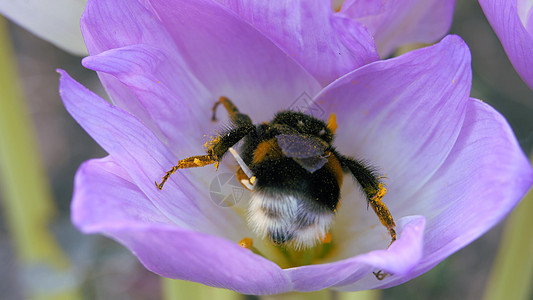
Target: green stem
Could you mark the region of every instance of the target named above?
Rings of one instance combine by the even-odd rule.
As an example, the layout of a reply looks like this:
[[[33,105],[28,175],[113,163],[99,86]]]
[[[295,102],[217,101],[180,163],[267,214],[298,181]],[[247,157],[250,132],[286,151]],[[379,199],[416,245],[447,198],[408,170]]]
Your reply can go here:
[[[219,288],[214,288],[197,283],[188,281],[177,280],[165,278],[161,278],[163,287],[163,299],[168,300],[178,300],[182,299],[186,300],[190,299],[203,300],[243,300],[244,296],[233,291]]]
[[[366,291],[352,292],[339,292],[336,299],[339,300],[379,300],[380,298],[380,291],[378,290],[364,290]]]
[[[2,195],[5,217],[18,259],[22,267],[22,274],[34,276],[40,272],[49,279],[54,277],[68,279],[67,273],[69,264],[47,228],[50,219],[54,212],[50,189],[40,159],[31,124],[26,111],[24,100],[19,90],[18,77],[7,31],[6,21],[0,17],[0,147],[0,176],[2,188]],[[44,286],[41,282],[27,282],[28,297],[34,299],[76,299],[77,295],[73,288],[60,288],[54,284]]]
[[[329,300],[333,299],[340,300],[380,300],[380,292],[377,290],[369,290],[357,292],[337,292],[326,289],[314,292],[304,293],[293,292],[284,294],[265,296],[259,297],[263,300]]]
[[[309,292],[305,293],[295,292],[288,293],[275,295],[261,296],[260,299],[263,300],[329,300],[333,299],[333,291],[327,290],[322,290],[314,292]]]
[[[533,227],[533,218],[531,215],[533,211],[533,190],[531,190],[511,214],[506,224],[498,253],[494,263],[484,295],[484,300],[509,299],[521,300],[529,299],[533,289],[533,234],[530,232]]]

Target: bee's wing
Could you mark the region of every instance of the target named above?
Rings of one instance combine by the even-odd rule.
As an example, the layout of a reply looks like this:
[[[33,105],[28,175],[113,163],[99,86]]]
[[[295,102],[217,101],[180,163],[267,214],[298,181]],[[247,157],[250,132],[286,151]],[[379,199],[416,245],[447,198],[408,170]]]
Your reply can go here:
[[[328,146],[328,144],[319,138],[313,136],[300,134],[281,134],[276,136],[278,144],[282,151],[284,155],[288,157],[295,158],[308,158],[323,155]]]
[[[322,156],[314,156],[316,157],[305,158],[299,159],[301,158],[293,158],[299,165],[308,171],[308,172],[313,173],[323,167],[327,162],[328,161],[326,157]]]
[[[281,134],[276,136],[280,148],[285,156],[293,158],[297,163],[308,171],[312,173],[321,168],[327,162],[327,158],[324,157],[324,151],[328,148],[328,144],[319,138],[313,136],[300,134]]]

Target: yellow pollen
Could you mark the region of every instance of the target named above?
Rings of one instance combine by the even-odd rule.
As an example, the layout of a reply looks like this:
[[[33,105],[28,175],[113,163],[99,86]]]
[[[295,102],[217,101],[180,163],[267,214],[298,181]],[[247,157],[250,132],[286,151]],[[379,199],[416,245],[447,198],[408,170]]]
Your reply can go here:
[[[204,147],[208,149],[208,150],[215,146],[220,141],[220,137],[216,136],[217,137],[213,137],[204,144]]]
[[[253,185],[254,184],[256,180],[256,176],[252,176],[249,180],[249,182]]]
[[[253,242],[252,238],[249,238],[245,237],[239,242],[239,246],[243,247],[244,248],[251,249],[253,246]]]
[[[331,243],[332,239],[332,235],[331,234],[327,232],[323,238],[321,240],[322,243],[327,244]]]
[[[200,165],[201,165],[201,161],[197,158],[195,158],[193,162],[195,163],[193,164]]]
[[[379,199],[382,199],[384,197],[387,192],[387,190],[384,186],[384,185],[380,183],[379,185],[379,189],[375,197]]]

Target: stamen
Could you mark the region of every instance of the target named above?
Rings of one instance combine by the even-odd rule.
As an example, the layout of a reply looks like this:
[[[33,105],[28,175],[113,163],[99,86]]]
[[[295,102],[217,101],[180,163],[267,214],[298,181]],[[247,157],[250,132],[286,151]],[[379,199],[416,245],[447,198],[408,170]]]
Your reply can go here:
[[[338,127],[336,120],[336,114],[334,113],[332,113],[329,117],[328,119],[327,126],[331,131],[332,133],[336,133],[335,132]]]
[[[253,246],[253,240],[250,238],[245,237],[239,242],[239,246],[243,247],[244,248],[251,249]]]
[[[327,231],[325,235],[321,240],[321,242],[324,244],[328,244],[332,242],[332,235],[328,232]]]
[[[247,179],[244,179],[240,180],[241,184],[246,188],[251,191],[253,191],[255,188],[253,184],[252,182],[251,184],[251,180]]]
[[[242,239],[238,244],[243,248],[249,249],[251,251],[255,254],[259,255],[266,258],[258,249],[253,246],[253,239],[251,238],[246,237]]]

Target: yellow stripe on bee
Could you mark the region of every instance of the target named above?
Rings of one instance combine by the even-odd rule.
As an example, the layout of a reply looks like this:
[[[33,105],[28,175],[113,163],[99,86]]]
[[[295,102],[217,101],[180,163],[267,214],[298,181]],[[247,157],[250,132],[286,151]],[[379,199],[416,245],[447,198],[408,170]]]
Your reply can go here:
[[[255,164],[259,163],[265,160],[270,160],[277,159],[283,157],[282,152],[277,143],[276,139],[269,139],[271,140],[262,141],[257,147],[254,152],[253,161],[254,165]]]
[[[328,162],[323,166],[326,168],[334,175],[338,183],[340,189],[341,185],[342,186],[344,174],[340,163],[338,159],[332,152],[328,151],[326,151],[324,156],[327,156]]]

